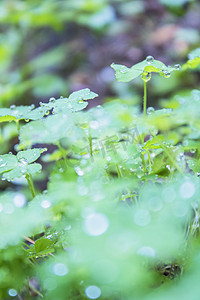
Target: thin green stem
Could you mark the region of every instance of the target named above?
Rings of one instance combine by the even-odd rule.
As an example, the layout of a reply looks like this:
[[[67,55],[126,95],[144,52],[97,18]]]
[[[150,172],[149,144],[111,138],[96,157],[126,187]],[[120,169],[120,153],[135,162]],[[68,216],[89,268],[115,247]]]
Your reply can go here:
[[[117,171],[119,179],[120,178],[124,177],[123,176],[120,168],[118,164],[116,164]]]
[[[145,118],[146,114],[147,102],[147,83],[148,82],[144,81],[144,90],[143,105],[143,115]]]
[[[162,148],[165,152],[171,161],[172,163],[181,174],[185,174],[184,173],[180,167],[176,162],[168,150],[163,144],[162,147]]]
[[[58,149],[59,149],[61,153],[65,163],[66,169],[67,167],[67,162],[66,153],[65,149],[61,146],[60,142],[57,142]]]
[[[89,137],[88,138],[90,151],[90,155],[92,158],[93,154],[93,150],[92,143],[92,139],[90,129],[89,127]]]
[[[143,152],[141,155],[143,165],[143,169],[144,173],[146,173],[146,169],[147,171],[145,160]]]
[[[19,134],[20,128],[19,120],[16,120],[15,122],[17,127],[18,132]]]
[[[148,149],[146,149],[147,155],[148,155],[149,165],[149,175],[151,173],[152,167],[151,159],[150,154]]]
[[[43,294],[34,287],[33,285],[29,284],[31,290],[36,293],[36,294],[42,298],[43,298]]]
[[[31,193],[33,197],[33,199],[36,195],[35,189],[32,177],[32,175],[28,173],[26,173],[25,177],[28,183]]]

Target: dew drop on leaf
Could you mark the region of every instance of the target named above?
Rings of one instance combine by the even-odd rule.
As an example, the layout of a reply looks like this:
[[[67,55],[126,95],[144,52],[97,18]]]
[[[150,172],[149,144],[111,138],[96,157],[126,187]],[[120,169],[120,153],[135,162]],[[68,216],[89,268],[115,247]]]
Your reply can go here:
[[[55,101],[55,97],[54,99],[53,97],[49,99],[49,102],[54,103]],[[61,97],[60,96],[60,98],[61,98]]]
[[[21,158],[19,161],[21,165],[27,165],[28,163],[28,162],[25,158]]]
[[[1,163],[0,167],[4,167],[8,164],[6,162],[2,164]]]
[[[82,176],[84,175],[83,169],[82,171],[80,167],[75,167],[75,172],[76,170],[77,175]]]
[[[14,297],[18,296],[17,295],[17,291],[14,289],[9,289],[8,292],[9,296]]]
[[[166,78],[170,78],[171,74],[169,71],[165,71],[163,72],[164,74],[165,79]]]
[[[16,107],[16,105],[11,105],[10,108],[12,110],[14,110]]]
[[[190,153],[194,154],[196,151],[196,149],[192,149],[191,148]]]
[[[146,57],[146,61],[149,65],[150,64],[154,61],[154,57],[152,56],[148,56]]]
[[[151,114],[156,110],[152,107],[148,107],[147,110],[147,114]]]
[[[141,75],[141,78],[146,82],[148,82],[151,78],[151,73],[147,72],[143,72]]]
[[[181,66],[179,64],[175,64],[177,65],[174,65],[174,68],[179,71],[180,69],[181,71]]]
[[[41,207],[43,207],[45,209],[49,208],[51,205],[51,203],[47,200],[43,200],[41,203]]]
[[[96,299],[100,297],[101,295],[101,289],[99,287],[92,285],[90,286],[89,286],[85,289],[85,293],[88,298],[91,299]]]
[[[122,67],[120,71],[120,72],[124,74],[128,72],[127,71],[126,67]]]

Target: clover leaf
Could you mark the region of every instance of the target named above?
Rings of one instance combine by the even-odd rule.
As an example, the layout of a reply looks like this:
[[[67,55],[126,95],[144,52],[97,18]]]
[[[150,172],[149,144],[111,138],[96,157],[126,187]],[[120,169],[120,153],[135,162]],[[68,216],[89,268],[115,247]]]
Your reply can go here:
[[[200,64],[200,48],[198,48],[194,50],[189,53],[188,56],[189,60],[183,65],[183,70],[192,69],[193,69],[197,68]]]
[[[79,138],[82,137],[82,133],[81,129],[75,126],[72,112],[68,111],[66,114],[62,113],[54,115],[51,115],[46,118],[28,123],[21,128],[19,137],[21,145],[30,146],[37,143],[40,144],[45,144],[43,143],[50,144],[57,143],[60,139],[64,138],[68,138],[72,143]]]
[[[0,155],[0,173],[4,173],[3,175],[3,179],[5,179],[9,181],[14,179],[15,178],[19,178],[26,174],[33,174],[40,171],[42,167],[41,166],[40,164],[36,163],[32,163],[37,160],[39,157],[46,149],[38,148],[40,149],[31,149],[23,151],[18,152],[17,155],[10,154]]]
[[[152,77],[150,77],[152,72],[154,72],[158,73],[162,76],[165,76],[166,78],[170,77],[171,72],[175,70],[179,70],[181,66],[177,65],[173,67],[169,66],[168,67],[163,63],[160,61],[156,60],[151,56],[147,56],[147,58],[141,62],[138,63],[129,68],[125,66],[113,63],[112,62],[111,67],[115,70],[115,74],[118,81],[124,82],[128,82],[140,76],[142,76],[143,80],[147,81]]]
[[[53,113],[64,112],[68,111],[69,110],[73,112],[79,111],[84,109],[89,104],[83,100],[88,100],[93,99],[98,96],[97,94],[91,91],[87,88],[77,91],[76,91],[71,94],[70,94],[69,98],[62,98],[62,97],[56,100],[55,98],[50,98],[49,102],[47,103],[40,103],[41,107],[45,107],[50,110],[53,109]]]
[[[39,107],[35,109],[33,108],[35,107],[34,105],[28,106],[19,106],[11,105],[10,108],[0,108],[0,122],[13,121],[17,122],[24,119],[27,120],[31,119],[32,120],[36,120],[40,119],[45,115],[47,114],[48,110],[47,108],[43,107]]]

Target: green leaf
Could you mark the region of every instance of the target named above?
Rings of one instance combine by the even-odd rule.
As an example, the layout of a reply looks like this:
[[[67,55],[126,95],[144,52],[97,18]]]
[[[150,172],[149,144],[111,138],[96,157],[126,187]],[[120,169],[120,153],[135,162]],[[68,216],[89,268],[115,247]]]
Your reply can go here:
[[[30,149],[23,151],[18,152],[17,155],[18,160],[24,162],[22,161],[26,161],[27,164],[29,164],[37,160],[43,152],[47,151],[47,149],[45,148],[37,148],[33,149]]]
[[[22,145],[30,146],[37,143],[42,144],[47,143],[45,144],[57,143],[60,139],[65,138],[71,141],[75,141],[79,138],[83,136],[82,130],[75,126],[73,122],[73,115],[71,111],[69,111],[65,114],[66,113],[55,115],[51,115],[44,119],[37,121],[33,121],[25,125],[20,129],[20,133],[19,138]]]
[[[115,71],[115,74],[118,81],[127,82],[128,82],[138,77],[143,74],[146,76],[148,73],[157,72],[155,73],[160,73],[161,76],[169,77],[171,72],[172,71],[177,69],[174,67],[167,66],[163,63],[157,60],[150,56],[148,56],[145,60],[132,66],[133,67],[129,68],[125,66],[112,63],[111,66]]]
[[[34,110],[34,105],[28,106],[19,106],[11,105],[10,108],[0,108],[0,122],[10,121],[23,120],[21,119],[29,120],[29,119],[33,120],[37,120],[42,118],[49,110],[48,108],[44,107],[39,107],[35,109]]]
[[[7,180],[14,180],[14,178],[19,178],[26,174],[27,173],[32,174],[36,173],[40,171],[42,167],[40,164],[36,163],[30,164],[35,161],[39,158],[39,156],[47,149],[38,148],[40,149],[31,149],[23,151],[18,152],[16,156],[12,154],[8,154],[2,155],[0,157],[0,164],[1,162],[0,169],[0,173],[4,173],[3,178]]]
[[[11,170],[16,167],[18,162],[16,156],[15,156],[12,154],[6,154],[4,155],[0,155],[0,173],[4,173],[3,172]]]
[[[98,96],[97,94],[91,91],[89,91],[91,90],[87,88],[72,93],[69,97],[70,98],[60,98],[56,100],[55,98],[50,98],[49,102],[47,103],[43,103],[39,104],[43,107],[47,107],[45,108],[49,110],[53,109],[53,113],[65,112],[66,114],[69,110],[70,111],[74,112],[83,110],[88,104],[88,103],[84,101],[87,100],[93,99]]]
[[[12,116],[7,115],[5,116],[0,116],[0,123],[4,122],[8,122],[15,121],[16,123],[17,119],[16,118]]]
[[[183,70],[192,69],[194,69],[198,67],[200,63],[200,48],[198,48],[194,50],[189,53],[188,56],[189,60],[182,66],[183,68]]]
[[[91,91],[89,91],[91,90],[87,88],[85,89],[81,89],[83,90],[76,91],[71,94],[70,93],[69,100],[73,101],[77,101],[86,100],[93,99],[98,96],[97,94]]]
[[[54,247],[54,242],[53,242],[49,239],[45,238],[42,238],[38,239],[35,243],[35,252],[37,256],[48,254],[54,251],[53,245]]]

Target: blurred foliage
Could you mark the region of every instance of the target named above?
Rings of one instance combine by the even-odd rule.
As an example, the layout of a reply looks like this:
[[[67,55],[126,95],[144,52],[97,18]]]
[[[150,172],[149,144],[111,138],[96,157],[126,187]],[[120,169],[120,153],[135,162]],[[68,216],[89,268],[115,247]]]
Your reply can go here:
[[[198,276],[200,261],[199,253],[200,187],[200,93],[198,85],[200,59],[198,30],[199,18],[192,18],[200,9],[197,1],[155,1],[87,0],[65,1],[57,0],[32,1],[7,0],[0,3],[0,121],[1,125],[0,136],[1,147],[0,171],[2,175],[0,201],[0,299],[77,299],[127,300],[136,299],[146,300],[163,299],[197,299],[199,294]],[[142,99],[141,92],[142,88],[148,95],[148,108],[141,114]],[[96,106],[99,100],[97,93],[103,98],[103,104]],[[113,67],[120,83],[114,80],[114,72],[109,66]],[[176,60],[183,63],[182,68],[178,65],[173,66]],[[152,107],[152,98],[156,101],[157,108]],[[157,58],[149,57],[149,51]]]

